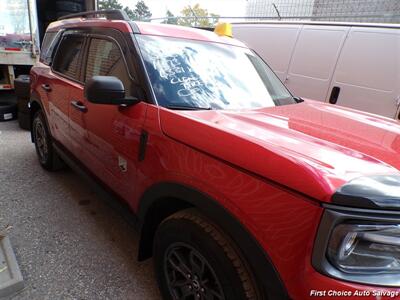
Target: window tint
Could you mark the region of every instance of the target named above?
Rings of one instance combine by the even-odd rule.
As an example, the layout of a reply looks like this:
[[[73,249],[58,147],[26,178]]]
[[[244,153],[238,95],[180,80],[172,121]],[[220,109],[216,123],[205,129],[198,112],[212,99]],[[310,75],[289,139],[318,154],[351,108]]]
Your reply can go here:
[[[46,64],[50,64],[52,58],[55,45],[57,44],[55,40],[56,36],[59,33],[55,32],[47,32],[43,40],[41,50],[40,57],[40,61]]]
[[[68,36],[64,36],[58,49],[56,56],[54,60],[53,69],[69,77],[74,79],[78,79],[79,69],[79,55],[82,49],[84,38],[79,36],[66,35]]]
[[[121,51],[117,44],[111,41],[102,39],[93,38],[90,43],[87,61],[85,80],[86,81],[93,77],[98,75],[103,76],[114,76],[118,78],[123,82],[127,95],[131,94],[130,93],[130,86],[131,82]]]

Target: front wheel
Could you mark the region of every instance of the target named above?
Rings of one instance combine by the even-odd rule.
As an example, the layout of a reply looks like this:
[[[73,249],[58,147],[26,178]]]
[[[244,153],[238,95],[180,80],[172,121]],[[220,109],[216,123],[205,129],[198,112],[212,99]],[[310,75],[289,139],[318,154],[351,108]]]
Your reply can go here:
[[[51,136],[46,123],[42,110],[35,113],[32,124],[32,132],[36,150],[38,157],[40,163],[43,168],[47,170],[54,171],[64,167],[61,160],[56,152],[53,147],[52,142]]]
[[[164,299],[175,300],[184,300],[188,299],[199,300],[227,300],[236,299],[240,300],[261,299],[254,280],[249,268],[231,239],[218,227],[194,209],[188,209],[174,214],[162,222],[157,230],[154,242],[154,255],[156,276]]]

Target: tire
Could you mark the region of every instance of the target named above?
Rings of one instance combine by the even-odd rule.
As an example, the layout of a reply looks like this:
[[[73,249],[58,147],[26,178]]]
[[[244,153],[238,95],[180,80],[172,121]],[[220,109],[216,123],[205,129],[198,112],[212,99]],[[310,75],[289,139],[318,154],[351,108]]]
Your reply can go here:
[[[153,249],[155,271],[163,299],[173,300],[178,299],[187,299],[182,295],[186,294],[188,299],[218,299],[257,300],[261,298],[252,275],[246,262],[242,259],[238,249],[231,239],[216,225],[194,209],[188,209],[176,213],[169,217],[161,223],[156,232]],[[208,297],[212,289],[222,297]],[[172,286],[172,281],[179,282],[179,285]]]
[[[0,104],[0,121],[6,121],[13,120],[17,118],[17,104],[11,101],[1,101]]]
[[[45,11],[45,17],[45,21],[52,22],[56,20],[57,19],[57,15],[56,11],[48,10],[50,11]]]
[[[17,98],[17,103],[18,113],[29,113],[30,111],[28,106],[29,102],[29,98],[19,98],[21,97]]]
[[[75,13],[83,11],[83,5],[79,3],[77,3],[73,1],[56,1],[56,10],[59,11],[67,12],[71,13]]]
[[[28,98],[29,100],[30,94],[30,80],[29,75],[20,75],[14,80],[15,90],[15,94],[20,98]]]
[[[18,111],[18,120],[19,126],[21,129],[30,130],[30,113],[26,113]]]
[[[71,12],[60,11],[56,13],[57,17],[57,19],[64,16],[71,14]]]
[[[41,165],[44,169],[51,171],[55,171],[61,169],[63,166],[63,162],[54,149],[52,143],[52,138],[47,126],[43,112],[40,110],[35,113],[32,124],[32,133],[38,158]]]

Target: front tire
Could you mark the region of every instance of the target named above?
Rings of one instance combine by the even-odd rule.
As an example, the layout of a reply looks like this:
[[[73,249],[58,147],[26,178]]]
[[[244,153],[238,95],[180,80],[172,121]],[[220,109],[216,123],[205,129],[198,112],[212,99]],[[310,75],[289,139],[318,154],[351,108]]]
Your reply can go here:
[[[52,139],[46,123],[45,118],[42,111],[40,110],[35,113],[32,124],[32,132],[36,151],[38,156],[39,162],[44,169],[51,171],[55,171],[61,169],[63,165],[62,161],[54,149],[52,143]]]
[[[156,232],[153,251],[156,275],[163,298],[170,300],[183,300],[187,299],[200,300],[214,299],[219,300],[229,300],[233,299],[244,300],[253,300],[260,299],[255,282],[247,264],[241,257],[239,251],[232,241],[220,228],[194,209],[187,209],[174,214],[162,222]]]

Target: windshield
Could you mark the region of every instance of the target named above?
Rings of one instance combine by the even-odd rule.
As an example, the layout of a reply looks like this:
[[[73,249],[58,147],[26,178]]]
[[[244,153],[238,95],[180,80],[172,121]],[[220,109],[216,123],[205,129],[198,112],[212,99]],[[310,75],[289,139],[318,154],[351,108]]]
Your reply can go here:
[[[147,36],[137,35],[138,41],[145,64],[158,104],[165,107],[179,109],[243,109],[267,107],[278,105],[296,103],[292,96],[276,76],[264,62],[249,49],[225,44],[166,37]]]

